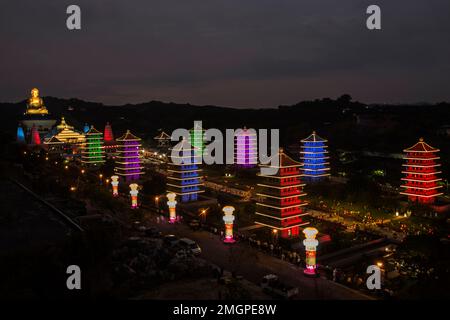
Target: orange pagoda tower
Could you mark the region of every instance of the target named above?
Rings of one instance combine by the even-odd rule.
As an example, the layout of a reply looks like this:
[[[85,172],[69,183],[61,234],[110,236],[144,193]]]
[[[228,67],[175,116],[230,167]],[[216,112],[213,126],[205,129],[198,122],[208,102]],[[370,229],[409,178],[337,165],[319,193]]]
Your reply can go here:
[[[276,156],[279,156],[278,172],[273,175],[267,175],[259,174],[261,181],[258,185],[259,192],[257,194],[259,198],[256,208],[256,219],[255,223],[272,228],[274,234],[280,233],[280,237],[287,238],[299,236],[300,227],[310,223],[303,219],[308,215],[302,208],[308,204],[301,198],[306,195],[303,191],[304,185],[301,180],[301,163],[295,161],[285,154],[282,148]],[[268,165],[259,165],[262,167],[275,167]]]
[[[400,187],[405,189],[399,193],[408,196],[408,200],[425,204],[433,203],[436,197],[443,194],[437,190],[443,186],[436,185],[441,179],[437,177],[437,174],[442,173],[437,169],[440,165],[435,162],[441,158],[436,155],[440,150],[432,147],[425,142],[420,138],[419,142],[404,151],[407,155],[403,158],[407,161],[403,165],[405,177],[401,179],[404,183]]]

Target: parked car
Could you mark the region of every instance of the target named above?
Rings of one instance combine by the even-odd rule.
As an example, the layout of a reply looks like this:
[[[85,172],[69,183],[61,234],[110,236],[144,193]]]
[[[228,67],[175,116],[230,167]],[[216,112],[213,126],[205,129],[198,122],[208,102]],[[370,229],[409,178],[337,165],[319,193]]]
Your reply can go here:
[[[170,234],[169,235],[165,235],[163,239],[163,242],[167,245],[171,246],[171,247],[175,246],[179,243],[179,239],[174,235]]]
[[[265,292],[274,296],[283,298],[288,299],[298,295],[298,287],[288,286],[290,285],[285,285],[281,283],[277,275],[273,274],[269,274],[264,276],[261,282],[261,286],[264,291]]]
[[[179,241],[179,245],[191,251],[194,255],[198,255],[202,252],[201,249],[198,244],[194,241],[190,239],[186,238],[181,238]]]

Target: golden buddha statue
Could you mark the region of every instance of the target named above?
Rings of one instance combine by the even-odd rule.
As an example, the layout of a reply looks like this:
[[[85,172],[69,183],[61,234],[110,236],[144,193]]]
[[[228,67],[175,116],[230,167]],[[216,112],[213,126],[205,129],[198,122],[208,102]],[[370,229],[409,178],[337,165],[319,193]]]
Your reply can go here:
[[[28,100],[26,114],[39,114],[44,115],[48,114],[48,111],[45,106],[43,102],[42,98],[39,97],[39,91],[36,87],[31,90],[31,96]]]

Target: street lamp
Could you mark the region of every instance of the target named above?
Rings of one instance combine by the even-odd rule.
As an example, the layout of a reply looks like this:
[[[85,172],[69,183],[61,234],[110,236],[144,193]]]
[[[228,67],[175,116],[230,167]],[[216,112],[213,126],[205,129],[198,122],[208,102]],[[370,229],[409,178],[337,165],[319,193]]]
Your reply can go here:
[[[224,242],[227,243],[234,243],[235,241],[233,237],[233,223],[235,218],[233,215],[233,213],[235,209],[233,206],[226,206],[222,209],[224,213],[224,215],[223,220],[225,224],[225,235]]]
[[[176,207],[177,201],[175,200],[176,196],[176,194],[174,193],[168,193],[167,196],[168,199],[167,204],[169,208],[169,223],[175,223],[177,218],[176,213]]]
[[[303,242],[304,247],[305,245],[306,257],[306,267],[304,270],[304,274],[310,276],[318,276],[317,270],[316,259],[316,249],[319,243],[315,238],[319,231],[315,228],[309,227],[302,230],[306,238]]]
[[[118,192],[119,178],[117,175],[113,175],[115,176],[111,176],[111,181],[113,196],[116,197],[118,196]]]
[[[134,209],[138,208],[138,185],[135,183],[133,183],[129,185],[130,189],[131,189],[129,193],[130,193],[131,197],[131,208]]]

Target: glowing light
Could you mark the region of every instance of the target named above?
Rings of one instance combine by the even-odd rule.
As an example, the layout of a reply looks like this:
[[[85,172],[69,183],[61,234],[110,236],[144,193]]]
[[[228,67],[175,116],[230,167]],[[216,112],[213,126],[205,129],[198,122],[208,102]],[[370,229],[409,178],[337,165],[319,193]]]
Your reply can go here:
[[[86,140],[82,146],[82,155],[81,160],[83,164],[91,165],[102,164],[106,161],[104,160],[105,156],[104,153],[103,138],[103,134],[97,130],[92,126],[85,136]]]
[[[106,142],[110,142],[114,140],[113,131],[112,133],[112,128],[109,122],[107,122],[105,126],[104,133],[104,141]]]
[[[311,135],[301,141],[302,145],[302,151],[300,152],[303,165],[304,176],[308,179],[313,180],[319,180],[330,175],[329,170],[328,153],[326,144],[327,140],[319,137],[314,130]]]
[[[138,188],[139,186],[135,183],[133,183],[129,185],[130,189],[131,201],[131,208],[134,209],[138,208],[138,192],[139,194]]]
[[[443,187],[437,183],[443,179],[436,177],[441,172],[436,169],[441,165],[435,161],[441,159],[436,155],[440,150],[432,147],[425,142],[421,137],[420,140],[413,146],[404,150],[406,154],[404,158],[407,162],[403,165],[406,169],[401,173],[405,174],[405,177],[401,179],[404,184],[400,186],[405,190],[399,193],[407,196],[410,201],[426,204],[430,204],[435,201],[436,197],[443,194],[438,189]]]
[[[309,224],[304,219],[308,214],[304,212],[303,207],[307,204],[302,197],[306,195],[303,191],[304,185],[301,180],[301,168],[302,164],[292,159],[284,153],[284,150],[280,148],[277,155],[279,166],[277,174],[267,176],[260,175],[261,182],[258,185],[256,212],[255,223],[269,228],[278,230],[281,238],[299,237],[299,227]],[[262,163],[260,167],[266,167]]]
[[[143,173],[143,167],[141,163],[142,155],[140,152],[141,146],[141,139],[132,134],[128,129],[125,134],[116,140],[118,144],[118,155],[115,162],[116,164],[115,168],[115,172],[120,176],[124,176],[127,182],[138,180]]]
[[[113,175],[112,177],[111,175],[111,180],[112,190],[113,196],[116,197],[119,195],[118,190],[119,181],[119,177],[115,175]]]
[[[175,200],[176,198],[176,194],[174,193],[168,193],[167,196],[168,199],[167,204],[169,208],[169,223],[175,223],[177,218],[176,213],[176,207],[177,201]]]
[[[201,170],[198,165],[200,161],[196,155],[193,147],[185,139],[171,151],[179,158],[179,163],[169,163],[167,182],[167,191],[172,192],[180,196],[182,202],[184,203],[198,200],[198,194],[205,191],[202,189],[203,183],[202,181]]]
[[[257,163],[257,135],[255,129],[248,129],[244,127],[243,129],[239,129],[236,131],[235,144],[235,162],[238,166],[247,168],[255,166]]]
[[[20,124],[17,129],[17,142],[21,143],[25,143],[25,136],[23,128]]]
[[[40,136],[38,130],[35,125],[33,125],[31,131],[31,145],[41,145],[41,141]]]
[[[233,224],[235,217],[234,218],[233,213],[236,209],[232,206],[226,206],[222,209],[224,213],[224,215],[223,220],[225,224],[225,236],[223,241],[226,243],[234,243],[235,241],[233,235]]]
[[[316,267],[317,269],[316,260],[316,249],[319,243],[315,238],[318,233],[317,229],[310,227],[308,227],[303,230],[306,238],[303,242],[304,247],[305,245],[306,257],[306,267],[303,272],[307,275],[317,275]]]
[[[39,96],[39,91],[36,87],[31,90],[31,97],[28,99],[27,106],[26,114],[30,115],[31,114],[36,114],[47,115],[48,111],[45,106],[42,99]]]

